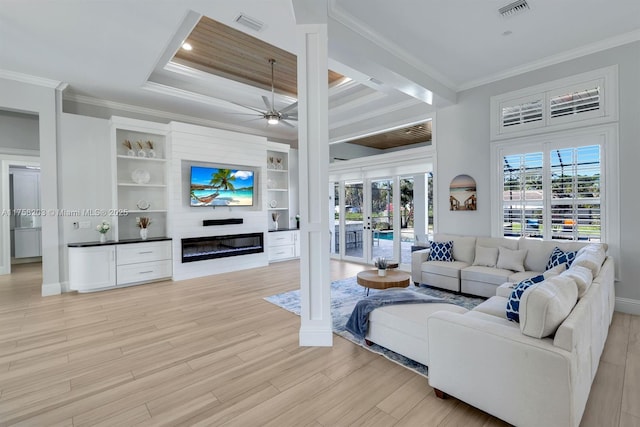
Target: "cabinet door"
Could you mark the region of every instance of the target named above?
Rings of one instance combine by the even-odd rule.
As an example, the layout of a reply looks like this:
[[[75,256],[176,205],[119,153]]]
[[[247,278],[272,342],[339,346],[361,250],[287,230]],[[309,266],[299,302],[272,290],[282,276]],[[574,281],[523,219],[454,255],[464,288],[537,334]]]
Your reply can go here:
[[[116,286],[115,246],[109,245],[107,246],[99,246],[75,248],[69,248],[69,277],[70,289],[80,292],[87,292],[114,287]]]
[[[15,258],[24,258],[41,256],[41,230],[38,228],[31,228],[29,229],[16,229],[14,234],[15,238]]]

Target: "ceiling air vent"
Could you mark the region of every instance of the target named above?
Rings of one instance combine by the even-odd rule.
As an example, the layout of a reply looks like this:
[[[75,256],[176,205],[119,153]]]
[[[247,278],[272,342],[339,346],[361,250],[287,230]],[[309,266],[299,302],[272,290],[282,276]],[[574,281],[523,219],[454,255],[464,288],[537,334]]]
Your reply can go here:
[[[523,12],[530,9],[528,4],[526,0],[518,0],[500,8],[499,11],[500,15],[504,17],[509,17]]]
[[[241,13],[237,18],[236,16],[235,22],[247,27],[254,31],[258,32],[262,30],[264,26],[264,23]]]

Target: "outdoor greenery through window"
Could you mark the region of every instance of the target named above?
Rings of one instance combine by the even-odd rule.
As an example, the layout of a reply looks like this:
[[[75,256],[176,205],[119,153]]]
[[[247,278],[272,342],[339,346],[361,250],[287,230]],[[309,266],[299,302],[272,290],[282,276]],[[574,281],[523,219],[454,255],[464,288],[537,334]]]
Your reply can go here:
[[[581,240],[600,241],[602,233],[601,224],[601,147],[597,145],[588,146],[552,149],[545,152],[536,152],[503,156],[503,235],[508,236],[524,236],[551,239]]]

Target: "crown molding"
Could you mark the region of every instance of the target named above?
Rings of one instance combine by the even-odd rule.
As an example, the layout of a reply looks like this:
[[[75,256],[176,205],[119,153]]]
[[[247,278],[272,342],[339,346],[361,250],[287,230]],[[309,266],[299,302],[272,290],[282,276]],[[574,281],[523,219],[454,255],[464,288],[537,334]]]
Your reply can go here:
[[[463,84],[458,87],[458,91],[463,91],[512,77],[546,67],[609,49],[640,40],[640,29],[630,32],[567,51],[554,55],[520,66],[486,77],[468,82]]]
[[[17,81],[19,82],[55,89],[57,89],[65,84],[60,81],[34,76],[18,72],[0,69],[0,78]]]
[[[330,0],[328,11],[329,16],[380,47],[396,57],[436,80],[442,85],[455,92],[458,90],[457,85],[446,76],[425,63],[416,60],[414,55],[410,55],[403,47],[383,37],[354,16],[348,13],[337,4],[337,0]]]
[[[100,107],[117,110],[164,119],[168,121],[174,121],[187,123],[248,134],[266,137],[275,137],[287,140],[297,139],[297,132],[295,138],[291,138],[286,135],[266,133],[256,129],[233,125],[226,123],[179,114],[121,103],[80,95],[68,94],[63,97],[65,101],[75,102]]]

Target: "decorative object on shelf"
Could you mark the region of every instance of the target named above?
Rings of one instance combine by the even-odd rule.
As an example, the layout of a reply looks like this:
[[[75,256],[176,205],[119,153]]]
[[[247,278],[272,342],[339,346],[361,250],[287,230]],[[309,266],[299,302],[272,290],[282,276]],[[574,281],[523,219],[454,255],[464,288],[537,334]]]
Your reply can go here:
[[[387,259],[383,257],[377,257],[375,261],[375,266],[377,267],[379,276],[386,276],[386,271],[388,267],[389,264]]]
[[[155,158],[156,157],[156,153],[154,149],[154,145],[153,141],[149,140],[147,140],[146,143],[149,148],[147,152],[147,157],[151,158]]]
[[[296,228],[299,229],[300,227],[300,215],[298,214],[295,215],[296,224]]]
[[[450,188],[450,210],[455,211],[462,210],[473,211],[477,210],[476,181],[468,175],[458,175],[451,181]]]
[[[130,141],[131,140],[124,140],[123,144],[127,149],[127,155],[130,156],[134,157],[136,154]]]
[[[147,157],[147,155],[144,149],[143,145],[141,141],[137,141],[136,144],[138,148],[137,155],[139,157]]]
[[[106,233],[110,230],[111,226],[109,222],[105,220],[104,220],[99,224],[98,224],[96,228],[99,233],[100,233],[100,243],[104,243],[107,241],[106,237]]]
[[[272,216],[273,223],[274,227],[274,230],[278,231],[278,222],[280,215],[280,214],[276,212],[272,212],[271,216]]]
[[[268,162],[267,167],[269,169],[275,169],[274,158],[273,156],[269,156],[268,158]]]
[[[276,161],[276,169],[279,170],[283,170],[282,158],[279,157],[275,159]]]
[[[147,170],[139,169],[135,169],[132,173],[131,177],[132,177],[133,182],[137,184],[147,184],[150,180],[150,174]]]
[[[268,178],[267,181],[267,188],[270,189],[274,188],[274,180],[270,178]]]
[[[149,209],[150,205],[150,202],[147,201],[142,199],[138,201],[136,205],[140,210],[145,210]]]
[[[146,240],[148,236],[148,228],[151,223],[151,219],[148,217],[137,217],[136,220],[136,224],[140,229],[140,236],[142,240]]]
[[[277,201],[275,200],[271,200],[269,204],[271,208],[276,208],[277,206]]]

